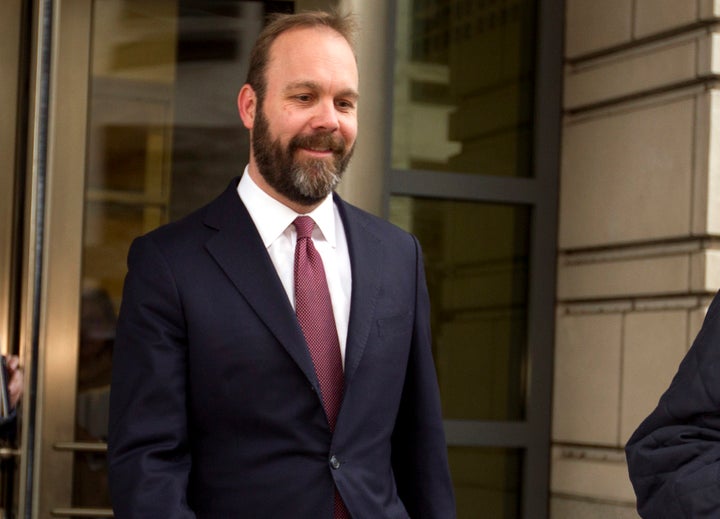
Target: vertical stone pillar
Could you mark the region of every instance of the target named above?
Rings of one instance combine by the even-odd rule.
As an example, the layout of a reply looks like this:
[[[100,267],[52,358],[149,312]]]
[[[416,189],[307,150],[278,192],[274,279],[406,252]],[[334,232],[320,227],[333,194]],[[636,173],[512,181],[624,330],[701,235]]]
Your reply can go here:
[[[355,152],[347,173],[338,191],[345,199],[374,214],[381,215],[383,211],[383,195],[386,154],[391,143],[386,141],[385,128],[389,115],[387,98],[390,94],[387,90],[387,61],[391,55],[392,42],[387,42],[388,28],[388,9],[385,2],[378,0],[338,0],[337,4],[342,11],[348,11],[356,14],[360,27],[360,32],[357,42],[357,52],[361,98],[359,102],[358,123],[358,138]]]
[[[720,32],[714,24],[719,14],[717,3],[710,0],[566,0],[566,60],[561,178],[552,464],[552,519],[596,517],[636,518],[634,495],[627,476],[623,447],[635,427],[654,407],[699,328],[708,304],[720,284],[720,170],[719,153],[720,101],[717,78],[720,67]]]

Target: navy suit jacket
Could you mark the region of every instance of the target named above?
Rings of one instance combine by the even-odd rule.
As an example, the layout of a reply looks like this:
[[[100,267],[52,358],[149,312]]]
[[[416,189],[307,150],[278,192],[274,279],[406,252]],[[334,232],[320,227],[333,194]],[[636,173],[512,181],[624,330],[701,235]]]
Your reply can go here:
[[[131,247],[114,354],[109,437],[109,475],[115,518],[211,519],[250,518],[331,519],[335,486],[354,519],[407,518],[449,519],[456,516],[429,333],[429,306],[420,247],[413,236],[334,197],[347,234],[352,270],[352,298],[346,354],[344,398],[333,435],[329,430],[312,361],[293,310],[254,224],[236,193],[237,178],[219,198],[194,214],[137,239]]]
[[[629,440],[626,449],[630,477],[636,493],[638,510],[642,517],[648,519],[716,519],[720,517],[720,294],[717,294],[709,309],[700,332],[682,362],[669,388],[662,396],[656,408],[643,422]]]

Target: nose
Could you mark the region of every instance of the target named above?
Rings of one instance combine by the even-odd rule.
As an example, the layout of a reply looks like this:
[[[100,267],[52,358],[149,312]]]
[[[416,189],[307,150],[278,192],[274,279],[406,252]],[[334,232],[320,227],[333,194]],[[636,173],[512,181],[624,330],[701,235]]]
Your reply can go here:
[[[316,130],[322,130],[332,132],[339,128],[339,122],[334,100],[324,100],[317,103],[311,122],[312,128]]]

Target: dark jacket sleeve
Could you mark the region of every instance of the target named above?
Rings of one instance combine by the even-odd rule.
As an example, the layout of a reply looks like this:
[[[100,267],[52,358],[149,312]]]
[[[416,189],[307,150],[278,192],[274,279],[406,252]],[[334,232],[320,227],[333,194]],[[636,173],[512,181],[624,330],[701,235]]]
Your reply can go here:
[[[669,388],[662,396],[656,408],[642,423],[629,440],[626,449],[630,477],[636,493],[639,514],[645,519],[676,518],[691,519],[720,518],[720,293],[712,302],[700,332],[681,364]]]
[[[186,401],[187,356],[185,327],[181,303],[172,272],[160,251],[149,236],[135,240],[130,249],[128,267],[113,356],[108,447],[109,480],[114,512],[116,519],[146,518],[191,519],[195,516],[188,505],[186,496],[190,465]]]
[[[437,379],[432,356],[430,328],[430,308],[420,247],[416,240],[417,261],[416,266],[417,273],[415,319],[413,339],[401,404],[393,437],[393,457],[392,462],[400,497],[412,519],[452,519],[456,517],[454,494],[448,466],[447,449],[443,427]]]

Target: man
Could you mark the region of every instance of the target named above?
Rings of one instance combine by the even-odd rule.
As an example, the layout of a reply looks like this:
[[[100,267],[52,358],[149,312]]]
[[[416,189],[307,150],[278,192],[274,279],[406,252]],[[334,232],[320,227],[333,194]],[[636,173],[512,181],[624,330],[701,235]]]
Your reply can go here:
[[[226,518],[310,519],[453,518],[455,513],[428,327],[429,307],[419,244],[412,236],[343,202],[332,192],[352,154],[357,128],[358,81],[350,18],[322,12],[276,17],[261,34],[253,50],[248,77],[238,96],[239,114],[251,137],[251,157],[241,181],[234,180],[224,194],[198,212],[136,240],[131,248],[113,361],[109,447],[111,493],[116,518]]]
[[[626,447],[630,477],[637,495],[637,505],[640,515],[646,519],[717,519],[720,515],[720,294],[717,294],[709,308],[700,332],[682,362],[669,388],[662,396],[657,407],[643,422],[631,437]]]

